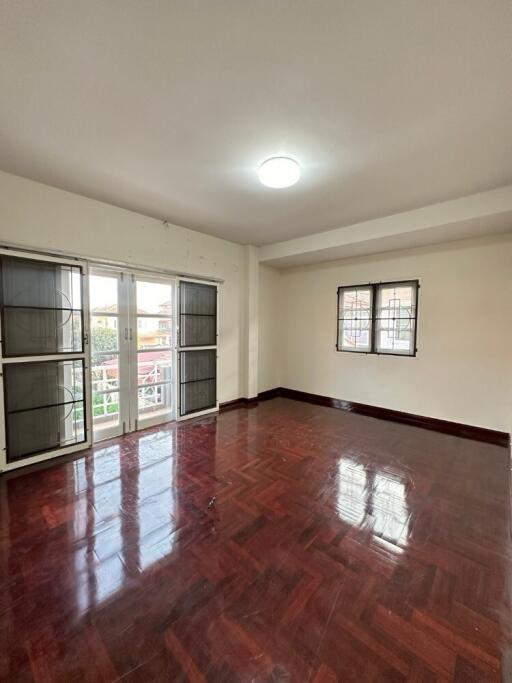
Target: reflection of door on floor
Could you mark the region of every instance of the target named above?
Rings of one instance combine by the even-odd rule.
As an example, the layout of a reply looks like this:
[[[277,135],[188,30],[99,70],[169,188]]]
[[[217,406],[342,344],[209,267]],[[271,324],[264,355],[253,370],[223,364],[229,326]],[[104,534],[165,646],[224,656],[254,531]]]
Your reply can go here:
[[[91,367],[94,440],[99,440],[174,419],[175,413],[174,388],[174,369],[175,347],[174,333],[175,281],[170,278],[141,275],[122,270],[97,269],[92,272],[89,283],[90,299]]]

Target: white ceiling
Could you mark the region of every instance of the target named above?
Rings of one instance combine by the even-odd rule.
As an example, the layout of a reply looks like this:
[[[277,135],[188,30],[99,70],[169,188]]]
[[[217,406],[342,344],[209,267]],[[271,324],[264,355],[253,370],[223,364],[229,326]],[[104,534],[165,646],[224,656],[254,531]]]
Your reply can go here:
[[[508,0],[246,0],[1,0],[0,13],[0,169],[242,243],[266,244],[351,224],[512,183],[512,2]],[[261,187],[255,173],[261,160],[278,153],[293,156],[303,165],[299,184],[284,191]]]

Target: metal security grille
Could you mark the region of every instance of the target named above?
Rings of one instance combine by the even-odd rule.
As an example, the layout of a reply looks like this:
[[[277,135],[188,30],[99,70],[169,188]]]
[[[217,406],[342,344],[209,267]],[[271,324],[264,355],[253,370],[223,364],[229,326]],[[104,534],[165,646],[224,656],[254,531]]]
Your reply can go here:
[[[342,344],[344,350],[350,350],[362,352],[371,352],[373,297],[373,291],[371,287],[357,287],[355,288],[343,288],[338,291],[338,344]]]
[[[338,305],[337,350],[364,353],[416,356],[417,322],[417,309],[419,282],[415,280],[338,287]]]
[[[416,351],[417,287],[417,283],[401,283],[383,284],[378,286],[377,301],[374,324],[374,345],[377,353],[388,353],[404,355],[413,355]]]
[[[179,416],[183,417],[216,409],[217,405],[217,286],[181,280],[179,284],[179,348],[178,352],[179,362]]]

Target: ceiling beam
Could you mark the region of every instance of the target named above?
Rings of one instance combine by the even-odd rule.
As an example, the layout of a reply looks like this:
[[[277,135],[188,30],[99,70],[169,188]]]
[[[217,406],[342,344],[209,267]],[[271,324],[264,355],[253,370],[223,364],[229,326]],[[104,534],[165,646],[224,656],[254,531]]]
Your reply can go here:
[[[450,241],[483,235],[512,231],[512,184],[500,188],[396,214],[298,238],[263,246],[259,250],[259,262],[281,268],[343,258]]]

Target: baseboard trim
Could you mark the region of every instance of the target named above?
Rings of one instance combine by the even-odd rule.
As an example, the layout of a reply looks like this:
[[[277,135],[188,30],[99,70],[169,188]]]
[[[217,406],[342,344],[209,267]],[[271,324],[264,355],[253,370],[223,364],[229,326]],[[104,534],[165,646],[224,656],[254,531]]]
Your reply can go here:
[[[258,398],[260,401],[264,401],[278,397],[282,395],[283,388],[279,387],[274,388],[258,393]]]
[[[381,407],[338,399],[337,399],[281,387],[279,395],[286,398],[330,407],[367,416],[410,425],[456,436],[507,447],[510,445],[510,435],[505,432],[429,417],[409,413]]]
[[[248,408],[257,405],[259,401],[259,397],[249,398],[243,397],[239,398],[225,402],[219,404],[219,412],[223,412],[234,409],[243,407]]]
[[[260,392],[257,397],[248,398],[242,397],[226,402],[220,403],[219,408],[219,412],[222,412],[242,407],[252,407],[258,404],[259,402],[275,398],[281,395],[282,388],[278,387],[262,392]]]
[[[277,387],[260,393],[256,399],[241,398],[220,405],[221,411],[239,407],[249,407],[257,404],[258,402],[280,397],[333,408],[366,416],[410,425],[421,428],[504,447],[510,447],[510,434],[501,431],[409,413],[381,407],[338,399],[282,387]]]

